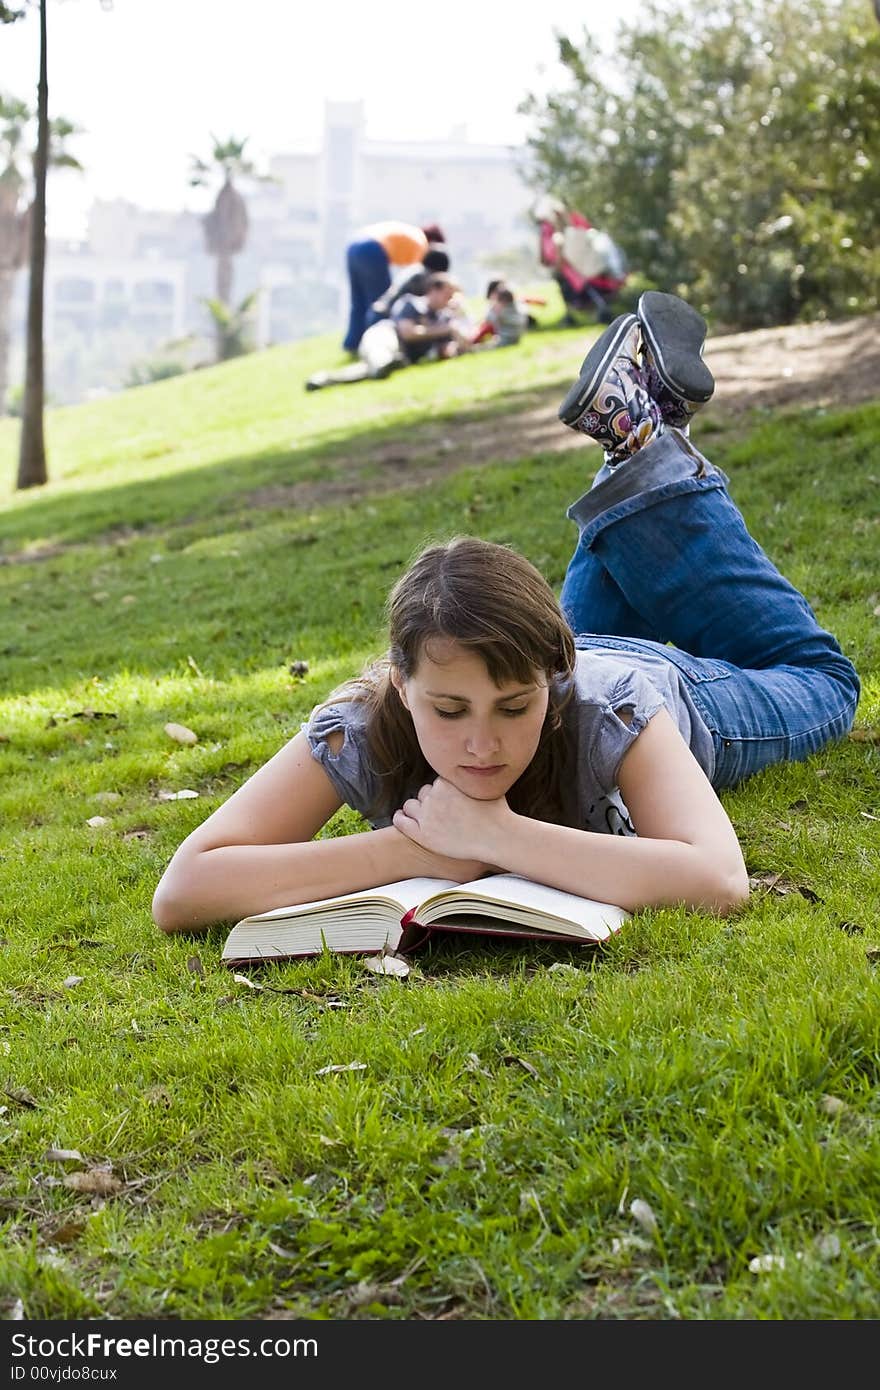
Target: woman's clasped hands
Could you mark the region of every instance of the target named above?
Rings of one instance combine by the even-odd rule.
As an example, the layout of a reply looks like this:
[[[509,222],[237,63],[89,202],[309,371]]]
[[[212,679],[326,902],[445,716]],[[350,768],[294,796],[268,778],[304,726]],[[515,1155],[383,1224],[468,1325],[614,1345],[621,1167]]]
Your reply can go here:
[[[476,859],[488,865],[497,865],[502,861],[505,836],[514,817],[505,797],[483,800],[470,797],[439,776],[434,782],[422,786],[417,796],[406,800],[393,816],[393,825],[416,844],[436,854],[470,860]]]

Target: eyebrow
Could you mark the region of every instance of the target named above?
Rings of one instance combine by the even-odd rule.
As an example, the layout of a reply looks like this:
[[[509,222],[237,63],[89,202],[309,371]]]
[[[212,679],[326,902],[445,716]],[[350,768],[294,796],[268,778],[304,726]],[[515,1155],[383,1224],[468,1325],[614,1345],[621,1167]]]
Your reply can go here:
[[[471,703],[468,697],[449,692],[425,691],[426,695],[435,699],[444,699],[465,704]],[[494,703],[499,704],[532,694],[538,689],[538,685],[536,685],[500,696]]]

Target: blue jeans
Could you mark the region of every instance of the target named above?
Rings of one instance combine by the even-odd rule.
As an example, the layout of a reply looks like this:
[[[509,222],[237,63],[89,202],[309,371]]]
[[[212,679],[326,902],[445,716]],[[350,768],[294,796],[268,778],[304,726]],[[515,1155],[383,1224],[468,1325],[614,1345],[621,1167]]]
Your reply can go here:
[[[567,510],[581,533],[564,580],[560,603],[582,646],[613,648],[624,654],[655,653],[677,666],[713,738],[716,763],[712,785],[725,788],[777,761],[802,759],[850,730],[859,698],[859,678],[834,637],[820,627],[806,599],[783,577],[747,531],[744,520],[728,494],[726,476],[706,460],[678,430],[668,430],[634,458],[612,470],[604,465],[590,490]]]
[[[366,329],[377,319],[370,305],[389,288],[391,281],[388,256],[381,244],[372,238],[349,243],[346,259],[350,291],[349,321],[342,347],[349,351],[355,352]]]

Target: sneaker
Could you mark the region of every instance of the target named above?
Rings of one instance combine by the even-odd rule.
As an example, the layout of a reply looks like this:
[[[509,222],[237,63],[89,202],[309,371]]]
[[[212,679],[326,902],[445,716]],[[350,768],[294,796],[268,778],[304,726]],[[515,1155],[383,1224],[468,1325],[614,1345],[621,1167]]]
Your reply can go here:
[[[584,360],[579,377],[559,407],[558,414],[563,423],[599,442],[606,451],[606,462],[612,465],[623,460],[643,447],[662,431],[662,417],[660,409],[647,388],[646,374],[640,364],[641,332],[639,320],[633,313],[619,315],[598,339]]]
[[[693,308],[677,296],[655,291],[645,291],[638,300],[637,313],[643,334],[642,357],[648,390],[658,405],[665,423],[675,428],[686,429],[692,417],[711,397],[715,388],[714,377],[702,357],[707,327],[704,318]]]
[[[329,373],[325,371],[316,373],[307,379],[305,383],[305,389],[308,391],[315,391],[329,384]]]

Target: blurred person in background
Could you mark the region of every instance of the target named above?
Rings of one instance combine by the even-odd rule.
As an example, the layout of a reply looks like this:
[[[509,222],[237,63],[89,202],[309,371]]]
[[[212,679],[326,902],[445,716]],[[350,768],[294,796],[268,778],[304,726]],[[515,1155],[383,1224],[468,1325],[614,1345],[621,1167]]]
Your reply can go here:
[[[357,353],[363,334],[369,326],[387,315],[390,306],[374,307],[394,287],[398,287],[424,271],[446,271],[449,267],[444,235],[437,223],[422,227],[400,221],[382,221],[362,228],[347,246],[346,263],[350,293],[349,321],[343,344],[344,349],[353,355]]]
[[[599,323],[610,323],[615,317],[611,303],[627,280],[627,270],[623,254],[607,232],[597,228],[580,212],[568,209],[561,201],[546,195],[538,200],[531,213],[539,228],[539,257],[541,264],[551,269],[565,304],[564,325],[575,326],[575,312],[594,313]]]
[[[394,305],[388,318],[377,321],[364,331],[358,349],[358,361],[336,370],[318,372],[306,380],[306,390],[312,391],[332,385],[348,384],[369,379],[384,379],[396,370],[423,360],[449,358],[469,350],[471,330],[463,328],[458,319],[458,298],[461,288],[447,273],[437,273],[429,277],[424,296],[405,294]]]

